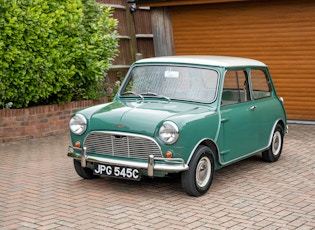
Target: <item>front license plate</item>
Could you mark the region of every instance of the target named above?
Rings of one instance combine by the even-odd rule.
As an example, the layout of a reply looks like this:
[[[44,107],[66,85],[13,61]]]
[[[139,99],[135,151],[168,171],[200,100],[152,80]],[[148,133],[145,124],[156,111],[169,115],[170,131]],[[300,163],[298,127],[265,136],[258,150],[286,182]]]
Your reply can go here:
[[[111,165],[99,164],[95,163],[94,165],[94,169],[93,171],[94,175],[101,175],[113,177],[122,178],[132,180],[140,180],[141,178],[140,170],[136,168],[125,167],[121,166],[115,166]]]

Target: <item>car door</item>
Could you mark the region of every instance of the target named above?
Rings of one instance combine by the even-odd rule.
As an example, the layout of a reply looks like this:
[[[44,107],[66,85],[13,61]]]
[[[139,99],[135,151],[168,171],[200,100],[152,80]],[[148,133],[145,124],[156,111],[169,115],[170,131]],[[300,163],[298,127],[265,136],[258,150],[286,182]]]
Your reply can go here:
[[[255,106],[251,99],[248,81],[249,79],[247,71],[243,68],[238,70],[229,70],[225,73],[224,82],[221,99],[220,111],[221,117],[221,125],[218,139],[218,143],[220,150],[220,160],[222,164],[226,164],[230,162],[241,158],[255,151],[258,140],[258,136],[255,130],[257,125],[255,118]]]
[[[254,110],[252,114],[254,116],[256,127],[255,129],[257,134],[257,144],[256,149],[259,150],[266,147],[269,143],[269,139],[272,132],[273,127],[275,123],[278,118],[275,110],[278,106],[275,103],[279,103],[273,96],[272,92],[272,88],[269,76],[267,72],[262,68],[254,68],[250,70],[251,93],[253,102],[253,106]]]

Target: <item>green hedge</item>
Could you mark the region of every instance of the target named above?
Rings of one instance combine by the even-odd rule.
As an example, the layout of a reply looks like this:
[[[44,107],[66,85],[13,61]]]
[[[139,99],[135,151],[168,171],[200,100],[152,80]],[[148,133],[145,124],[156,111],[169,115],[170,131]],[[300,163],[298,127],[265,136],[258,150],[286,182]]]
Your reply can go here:
[[[107,7],[103,7],[93,0],[0,0],[0,107],[4,108],[9,104],[13,103],[13,107],[18,108],[37,105],[68,102],[72,100],[95,99],[99,96],[94,90],[104,77],[118,51],[117,26],[117,21],[112,18],[112,10]]]

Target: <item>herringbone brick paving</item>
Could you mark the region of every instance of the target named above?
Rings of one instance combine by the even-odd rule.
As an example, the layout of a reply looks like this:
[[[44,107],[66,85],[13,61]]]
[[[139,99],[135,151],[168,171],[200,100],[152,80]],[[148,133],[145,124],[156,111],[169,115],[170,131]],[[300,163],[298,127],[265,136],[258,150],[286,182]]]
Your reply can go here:
[[[82,180],[74,171],[71,159],[66,157],[67,146],[70,142],[68,135],[0,144],[0,173],[1,177],[0,192],[0,229],[158,229],[294,229],[315,229],[315,126],[290,124],[289,134],[285,138],[283,154],[277,163],[263,163],[259,155],[217,171],[211,188],[208,193],[203,196],[196,198],[188,196],[182,191],[179,178],[165,178],[145,179],[139,182],[102,178],[95,180]]]

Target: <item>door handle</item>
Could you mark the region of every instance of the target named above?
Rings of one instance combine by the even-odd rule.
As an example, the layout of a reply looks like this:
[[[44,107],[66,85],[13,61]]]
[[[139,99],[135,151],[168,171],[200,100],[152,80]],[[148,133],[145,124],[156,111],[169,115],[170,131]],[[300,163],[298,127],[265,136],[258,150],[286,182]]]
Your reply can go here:
[[[250,110],[254,110],[258,107],[254,105],[255,106],[251,106],[250,109]]]

